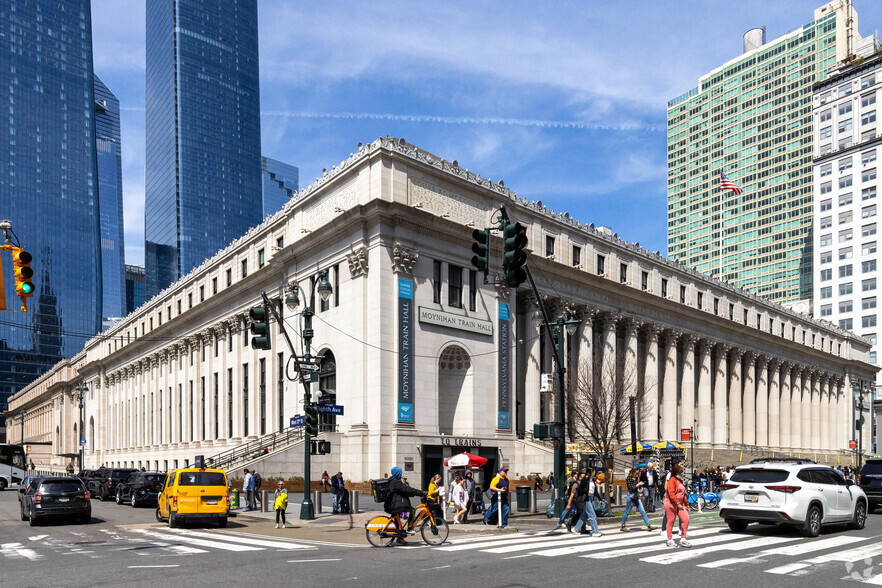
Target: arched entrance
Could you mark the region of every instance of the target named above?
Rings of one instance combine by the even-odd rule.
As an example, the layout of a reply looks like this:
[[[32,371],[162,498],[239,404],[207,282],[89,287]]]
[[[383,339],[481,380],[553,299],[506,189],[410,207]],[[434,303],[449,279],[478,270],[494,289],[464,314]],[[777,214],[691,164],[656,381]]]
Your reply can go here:
[[[438,393],[438,413],[439,433],[446,435],[473,435],[474,429],[474,400],[473,379],[470,356],[466,350],[458,345],[452,345],[444,350],[438,360],[438,372],[439,376]]]

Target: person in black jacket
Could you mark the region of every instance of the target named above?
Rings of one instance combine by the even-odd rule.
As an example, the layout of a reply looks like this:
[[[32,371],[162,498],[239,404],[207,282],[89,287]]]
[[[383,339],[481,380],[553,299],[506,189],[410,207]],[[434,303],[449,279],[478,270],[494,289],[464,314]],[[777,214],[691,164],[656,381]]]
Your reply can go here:
[[[406,513],[410,514],[412,508],[409,498],[415,496],[425,497],[426,493],[420,490],[407,486],[402,482],[403,470],[399,467],[394,467],[391,471],[391,475],[388,479],[388,495],[384,503],[384,510],[391,515]],[[399,544],[406,544],[404,536],[400,536],[396,539]]]

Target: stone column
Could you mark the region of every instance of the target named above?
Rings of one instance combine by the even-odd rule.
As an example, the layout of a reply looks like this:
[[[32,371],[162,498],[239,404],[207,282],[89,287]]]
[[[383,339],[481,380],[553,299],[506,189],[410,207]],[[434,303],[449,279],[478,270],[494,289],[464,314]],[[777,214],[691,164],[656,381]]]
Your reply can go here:
[[[769,392],[768,396],[769,400],[768,413],[768,445],[774,448],[781,448],[780,436],[780,361],[776,359],[772,359],[769,365]]]
[[[813,378],[811,397],[811,448],[816,451],[821,449],[821,402],[820,398],[821,394],[821,382],[823,378],[823,374],[818,371]]]
[[[727,407],[728,361],[728,355],[731,348],[727,345],[716,344],[715,377],[713,395],[713,443],[715,447],[726,447],[728,438],[727,431],[728,412]]]
[[[636,412],[634,416],[635,424],[641,424],[641,406],[638,402],[640,385],[638,374],[638,333],[643,324],[639,321],[631,319],[627,322],[625,329],[625,351],[623,365],[622,381],[623,391],[622,397],[624,410],[629,410],[629,400],[632,395],[635,399],[634,408]],[[623,427],[622,434],[625,439],[630,439],[630,419]],[[643,440],[642,432],[639,428],[635,432],[638,440]]]
[[[644,413],[645,418],[643,430],[644,437],[643,442],[654,442],[660,440],[659,431],[659,402],[661,397],[659,393],[658,379],[659,369],[658,363],[659,359],[659,344],[658,340],[659,328],[654,325],[650,325],[647,330],[646,345],[646,356],[644,374]]]
[[[742,442],[746,445],[756,445],[756,396],[757,392],[756,371],[756,365],[758,358],[754,353],[748,352],[746,360],[747,372],[744,379],[743,402]]]
[[[780,436],[779,447],[785,451],[791,447],[791,390],[792,364],[789,362],[783,362],[781,367],[780,406],[779,428]]]
[[[743,439],[742,434],[742,388],[743,384],[742,379],[742,358],[744,351],[740,349],[733,349],[731,360],[732,364],[729,385],[729,408],[728,412],[729,424],[729,444],[741,444]]]
[[[620,315],[608,315],[603,322],[603,352],[601,372],[600,376],[602,389],[607,394],[613,394],[616,384],[617,377],[616,376],[617,327],[622,318]]]
[[[790,429],[791,440],[790,447],[794,452],[798,452],[802,450],[802,405],[801,401],[803,385],[803,380],[806,376],[807,372],[800,366],[794,366],[791,390],[791,408]]]
[[[803,451],[809,451],[813,448],[812,441],[811,397],[812,381],[816,376],[816,370],[811,367],[803,377],[802,383],[803,387],[800,408],[802,432],[802,444],[800,448]]]
[[[844,376],[842,388],[842,401],[840,407],[841,412],[840,417],[840,422],[846,424],[840,432],[841,437],[839,445],[843,448],[848,448],[850,439],[852,439],[854,434],[853,402],[853,392],[851,378],[847,372]]]
[[[819,409],[820,417],[819,430],[820,428],[820,449],[827,452],[831,448],[830,437],[830,378],[829,374],[824,374],[821,383],[821,392]]]
[[[661,430],[663,439],[674,441],[677,437],[677,341],[681,334],[675,331],[669,330],[666,335],[666,350],[664,380],[662,395],[662,423]]]
[[[682,378],[680,386],[681,393],[679,428],[692,428],[695,424],[695,351],[696,337],[690,334],[687,334],[682,337],[683,346],[682,365]],[[679,434],[674,439],[679,440]]]
[[[529,430],[532,424],[541,422],[540,414],[541,396],[540,390],[541,382],[541,359],[540,355],[541,345],[541,338],[546,336],[543,332],[532,325],[532,321],[528,318],[531,324],[527,327],[526,348],[526,362],[524,404],[525,426]],[[530,317],[533,312],[528,310],[525,316]],[[585,322],[590,332],[590,321]],[[534,306],[534,311],[539,308]]]
[[[701,446],[708,447],[713,444],[712,429],[713,421],[712,400],[711,345],[705,340],[701,340],[698,346],[699,365],[698,406],[696,438]]]
[[[760,357],[757,361],[757,377],[755,422],[756,438],[756,444],[761,447],[769,447],[769,376],[768,371],[770,364],[768,357]]]

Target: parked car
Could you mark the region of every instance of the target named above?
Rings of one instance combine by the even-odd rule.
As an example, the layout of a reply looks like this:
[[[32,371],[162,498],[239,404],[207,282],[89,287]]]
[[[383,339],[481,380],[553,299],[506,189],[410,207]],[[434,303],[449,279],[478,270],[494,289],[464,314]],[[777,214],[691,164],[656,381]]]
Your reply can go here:
[[[71,476],[63,477],[45,477],[34,479],[22,496],[20,507],[22,521],[29,521],[30,526],[35,526],[39,520],[49,517],[62,517],[73,518],[82,523],[89,523],[91,519],[91,509],[90,494],[79,478]]]
[[[88,479],[94,477],[98,470],[85,469],[87,470],[82,470],[75,475],[88,487]]]
[[[851,529],[860,529],[864,527],[868,510],[868,497],[857,484],[844,478],[832,468],[803,459],[775,460],[756,460],[748,465],[738,467],[721,487],[720,515],[734,532],[741,532],[752,522],[798,527],[806,536],[814,537],[819,534],[822,526],[835,523],[847,523]]]
[[[861,488],[867,496],[868,500],[868,512],[872,513],[882,501],[882,459],[867,459],[860,471],[858,477],[858,482]]]
[[[113,499],[116,493],[116,488],[117,484],[125,479],[131,474],[139,470],[131,468],[100,468],[95,475],[87,480],[87,486],[92,495],[102,501]]]
[[[146,503],[156,503],[160,494],[162,485],[165,475],[159,472],[135,472],[119,483],[116,488],[116,503],[121,505],[125,503],[129,504],[133,507]]]
[[[185,468],[168,472],[164,481],[156,512],[156,519],[160,522],[168,522],[168,527],[175,527],[184,522],[196,521],[201,522],[217,522],[219,527],[226,527],[230,508],[230,498],[226,474],[223,470],[200,468]]]
[[[29,486],[42,476],[27,476],[23,481],[19,483],[18,493],[18,497],[20,504],[24,494],[27,490]]]

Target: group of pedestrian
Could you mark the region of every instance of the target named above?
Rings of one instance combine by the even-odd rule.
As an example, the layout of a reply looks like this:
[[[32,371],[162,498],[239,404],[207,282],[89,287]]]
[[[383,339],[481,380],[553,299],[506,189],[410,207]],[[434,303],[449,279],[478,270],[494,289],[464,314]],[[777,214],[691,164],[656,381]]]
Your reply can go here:
[[[543,479],[541,475],[537,473],[535,476],[534,481],[535,490],[539,493],[546,493],[550,492],[553,487],[553,472],[550,472],[548,476]]]
[[[597,524],[597,517],[593,502],[595,498],[599,498],[600,492],[599,488],[603,483],[605,478],[603,473],[599,473],[595,476],[593,472],[578,472],[569,479],[567,490],[567,504],[558,521],[558,528],[566,526],[567,530],[577,535],[581,534],[586,522],[590,524],[590,534],[593,538],[602,536]]]
[[[259,491],[262,484],[262,477],[253,469],[244,468],[243,490],[245,493],[246,508],[242,508],[243,512],[254,510],[257,508],[256,504],[257,496],[259,496]]]

